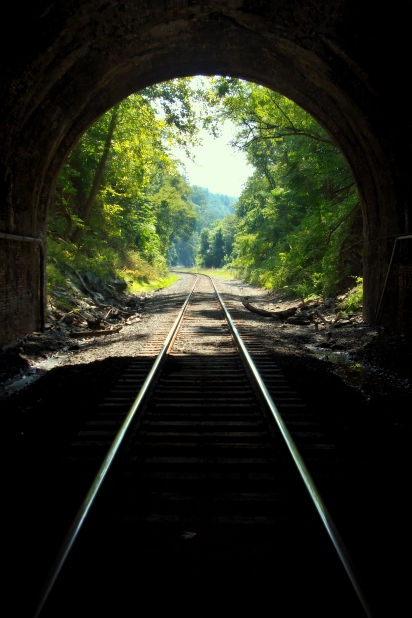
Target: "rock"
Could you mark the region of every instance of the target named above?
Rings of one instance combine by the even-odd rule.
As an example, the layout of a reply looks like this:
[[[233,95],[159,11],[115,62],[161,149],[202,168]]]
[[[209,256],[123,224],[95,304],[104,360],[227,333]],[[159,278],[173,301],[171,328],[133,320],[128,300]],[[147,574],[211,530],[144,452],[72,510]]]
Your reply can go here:
[[[1,353],[6,353],[6,352],[10,353],[18,350],[20,345],[21,345],[21,341],[15,341],[11,343],[3,346],[1,349]]]
[[[314,321],[316,315],[314,311],[309,311],[303,310],[305,311],[300,311],[300,312],[297,317],[309,319],[310,322]]]
[[[289,324],[302,325],[308,325],[310,324],[310,320],[308,318],[302,317],[301,317],[294,316],[287,318],[286,322]]]
[[[74,319],[75,319],[73,314],[69,313],[65,315],[62,320],[64,323],[69,325],[73,323]]]
[[[31,341],[26,341],[24,344],[23,349],[23,353],[29,356],[43,355],[43,346]]]
[[[102,318],[98,317],[99,318],[92,319],[88,319],[87,322],[87,326],[92,329],[103,329],[105,328],[103,324],[102,323]]]
[[[81,293],[80,289],[69,279],[67,279],[67,283],[75,295],[80,295]]]
[[[110,281],[110,285],[114,288],[116,292],[123,292],[127,290],[127,282],[123,280],[119,279],[111,279]]]
[[[101,292],[104,288],[105,286],[101,279],[89,271],[88,271],[83,275],[83,279],[87,286],[92,290],[96,292]]]
[[[22,358],[18,352],[13,350],[9,352],[4,353],[0,353],[0,375],[2,379],[6,379],[22,371],[26,371],[31,367],[26,359]]]

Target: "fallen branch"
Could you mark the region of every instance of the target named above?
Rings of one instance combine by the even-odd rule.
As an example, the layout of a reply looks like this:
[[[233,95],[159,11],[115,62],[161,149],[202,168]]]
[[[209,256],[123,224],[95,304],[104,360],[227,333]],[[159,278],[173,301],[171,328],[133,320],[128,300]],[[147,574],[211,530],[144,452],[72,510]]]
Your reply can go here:
[[[281,311],[268,311],[254,306],[250,304],[247,300],[243,300],[242,303],[249,311],[253,312],[266,317],[270,317],[273,319],[277,319],[284,320],[294,315],[298,311],[299,306],[292,307],[288,309]]]
[[[292,316],[288,318],[287,318],[286,322],[289,324],[302,325],[308,325],[311,323],[309,319],[305,317],[301,316],[295,317],[297,316]]]
[[[130,315],[130,310],[126,310],[119,308],[117,308],[118,312],[123,313],[125,315]]]
[[[108,318],[112,311],[113,307],[110,307],[108,311],[104,316],[103,319],[106,320]]]
[[[93,330],[78,332],[73,332],[68,335],[72,338],[95,337],[104,336],[117,333],[121,331],[123,326],[120,326],[112,329],[102,330]]]
[[[337,321],[331,325],[331,328],[338,328],[351,325],[353,323],[349,320],[347,319],[343,319],[339,321]]]
[[[325,319],[321,313],[318,309],[315,309],[314,313],[315,313],[326,326],[330,327],[330,323],[326,320]]]
[[[290,317],[295,315],[299,307],[298,306],[296,307],[292,307],[288,309],[280,311],[277,311],[273,312],[274,316],[278,318],[279,319],[284,320]]]
[[[277,316],[272,312],[262,309],[256,307],[252,305],[246,300],[242,300],[242,304],[250,311],[266,317],[270,317],[274,319],[278,319],[278,316]]]

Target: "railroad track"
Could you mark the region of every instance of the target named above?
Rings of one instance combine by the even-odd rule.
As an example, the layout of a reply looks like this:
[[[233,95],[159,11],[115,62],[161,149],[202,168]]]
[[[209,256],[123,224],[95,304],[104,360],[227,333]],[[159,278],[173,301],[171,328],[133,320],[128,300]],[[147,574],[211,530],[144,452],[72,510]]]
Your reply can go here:
[[[212,611],[244,611],[247,606],[258,612],[277,598],[277,616],[366,616],[298,473],[271,412],[250,367],[245,366],[245,353],[235,340],[210,279],[200,275],[176,333],[170,339],[164,360],[153,371],[153,382],[145,379],[165,338],[163,333],[136,357],[109,396],[80,431],[65,460],[68,502],[72,503],[99,466],[133,404],[137,409],[102,489],[95,484],[96,500],[84,503],[56,565],[60,568],[68,549],[72,548],[40,616],[134,616],[136,604],[166,612],[176,608],[184,615],[208,609]],[[334,451],[295,393],[290,390],[277,366],[248,330],[240,326],[251,355],[287,427],[299,445],[315,477],[333,482],[336,473]],[[136,407],[136,394],[145,382],[141,405]],[[81,531],[79,523],[91,508]],[[236,306],[230,306],[232,316],[236,319]]]

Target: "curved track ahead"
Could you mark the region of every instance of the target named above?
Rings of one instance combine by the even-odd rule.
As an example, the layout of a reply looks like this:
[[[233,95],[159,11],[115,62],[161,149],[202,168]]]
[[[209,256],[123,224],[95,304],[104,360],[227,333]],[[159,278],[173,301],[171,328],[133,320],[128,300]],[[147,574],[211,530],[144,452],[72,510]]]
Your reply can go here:
[[[247,603],[259,614],[271,602],[277,616],[365,616],[362,609],[303,488],[274,423],[245,368],[209,278],[200,276],[179,328],[173,339],[142,407],[138,411],[113,470],[100,493],[41,615],[116,616],[136,615],[149,604],[156,611],[177,611],[186,615],[200,612],[205,604],[214,611],[244,611]],[[152,363],[150,356],[158,349],[142,350],[142,357],[135,360],[105,403],[79,434],[67,462],[72,486],[95,468],[118,431]],[[310,419],[302,415],[303,403],[289,390],[276,366],[260,348],[249,341],[250,349],[270,391],[291,430],[304,448],[311,448],[315,461],[322,449],[312,449],[319,435]]]

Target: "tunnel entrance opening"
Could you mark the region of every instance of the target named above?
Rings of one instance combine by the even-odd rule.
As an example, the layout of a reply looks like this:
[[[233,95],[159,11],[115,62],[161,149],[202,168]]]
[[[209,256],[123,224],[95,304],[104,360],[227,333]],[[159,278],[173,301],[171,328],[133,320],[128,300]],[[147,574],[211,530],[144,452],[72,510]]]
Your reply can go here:
[[[335,296],[353,286],[362,274],[361,244],[362,240],[361,209],[354,181],[344,159],[327,134],[309,115],[285,97],[260,86],[231,78],[216,77],[165,82],[130,96],[101,117],[78,141],[61,170],[51,202],[48,229],[48,274],[50,289],[80,285],[97,293],[104,291],[105,284],[94,279],[103,276],[109,289],[117,276],[124,280],[115,282],[138,292],[139,282],[163,273],[165,259],[175,267],[186,260],[207,268],[231,264],[248,281],[299,298]],[[232,127],[232,144],[249,162],[249,169],[234,190],[241,197],[235,209],[235,200],[224,188],[216,195],[209,188],[219,182],[221,187],[230,186],[231,162],[230,146],[206,146],[212,167],[217,158],[221,165],[203,177],[203,189],[186,176],[174,159],[189,148],[197,157],[204,145],[196,146],[197,134],[206,125],[210,138],[228,120]],[[71,272],[72,282],[65,282]],[[181,145],[180,151],[169,149]]]
[[[364,319],[374,323],[395,237],[409,234],[410,208],[409,170],[411,157],[403,120],[407,98],[399,58],[407,57],[405,21],[400,12],[375,11],[372,29],[370,12],[348,1],[326,6],[295,1],[291,3],[210,2],[206,5],[194,2],[153,3],[148,8],[136,2],[120,4],[112,0],[97,8],[93,2],[52,7],[44,12],[42,3],[34,3],[30,12],[15,21],[30,23],[29,36],[7,59],[2,86],[2,204],[0,232],[45,240],[46,215],[60,168],[77,139],[103,112],[142,87],[174,77],[197,74],[228,74],[264,85],[289,97],[316,118],[344,152],[360,193],[364,219]],[[39,273],[30,247],[10,245],[11,241],[2,239],[2,316],[9,316],[2,325],[0,340],[4,342],[37,328],[40,322]],[[405,260],[392,266],[392,277],[379,316],[379,323],[399,332],[410,331],[411,287],[410,242]],[[382,39],[387,43],[383,52]]]

